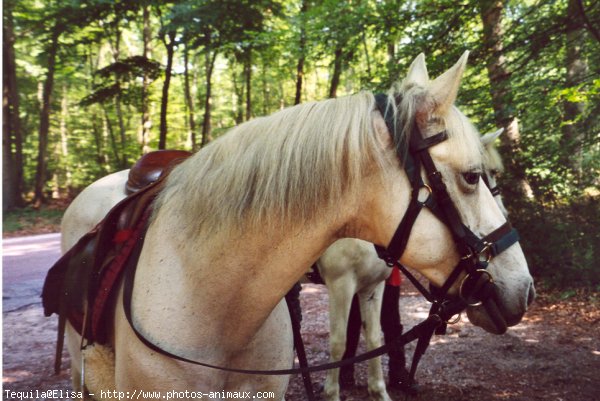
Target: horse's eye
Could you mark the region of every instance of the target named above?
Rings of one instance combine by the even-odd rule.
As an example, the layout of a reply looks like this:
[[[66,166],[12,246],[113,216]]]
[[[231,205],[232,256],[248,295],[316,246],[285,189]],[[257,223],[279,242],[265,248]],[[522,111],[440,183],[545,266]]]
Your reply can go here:
[[[471,171],[462,174],[465,181],[470,185],[475,185],[478,183],[481,176],[481,173],[473,171]]]

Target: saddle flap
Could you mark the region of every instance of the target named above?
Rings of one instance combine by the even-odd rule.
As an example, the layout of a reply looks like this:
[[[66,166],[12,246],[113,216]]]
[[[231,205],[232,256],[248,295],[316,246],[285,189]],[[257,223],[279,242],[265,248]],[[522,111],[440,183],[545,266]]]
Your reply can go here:
[[[143,186],[115,205],[95,228],[84,236],[51,267],[45,279],[42,295],[45,316],[49,316],[54,313],[68,318],[76,329],[90,341],[103,342],[107,341],[107,325],[103,323],[107,317],[107,307],[135,246],[140,237],[144,234],[153,201],[164,186],[165,180],[172,167],[192,154],[184,151],[159,151],[147,154],[130,170],[130,181]],[[87,316],[84,323],[83,315],[87,308]]]

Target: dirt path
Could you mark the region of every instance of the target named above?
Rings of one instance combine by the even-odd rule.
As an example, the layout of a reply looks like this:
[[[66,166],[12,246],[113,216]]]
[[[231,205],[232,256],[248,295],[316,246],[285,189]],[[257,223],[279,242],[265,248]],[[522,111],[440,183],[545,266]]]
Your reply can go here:
[[[448,336],[434,337],[431,347],[423,359],[417,375],[423,391],[413,400],[542,400],[591,401],[600,399],[600,310],[584,302],[568,301],[549,303],[542,299],[534,305],[522,323],[502,336],[490,335],[463,320],[450,328]],[[3,314],[3,389],[13,391],[23,391],[59,389],[71,390],[67,368],[57,377],[52,372],[57,320],[44,318],[39,303]],[[304,314],[303,329],[310,362],[319,363],[327,360],[328,319],[326,290],[323,286],[305,285],[301,297]],[[401,300],[403,322],[409,327],[423,319],[427,311],[427,304],[413,291],[406,289]],[[367,400],[365,363],[357,367],[357,389],[341,393],[346,401]],[[299,376],[291,379],[286,401],[304,400],[304,390]],[[324,374],[314,375],[314,382],[323,383]],[[394,400],[404,399],[401,393],[390,392]],[[63,359],[63,367],[69,366],[66,354]]]

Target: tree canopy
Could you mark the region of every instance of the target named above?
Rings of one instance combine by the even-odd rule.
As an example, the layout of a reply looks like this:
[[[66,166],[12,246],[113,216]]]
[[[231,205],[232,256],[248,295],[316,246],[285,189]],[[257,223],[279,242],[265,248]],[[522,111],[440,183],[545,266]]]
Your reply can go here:
[[[459,98],[460,106],[484,133],[503,126],[507,131],[498,143],[507,168],[500,181],[511,216],[522,232],[523,244],[534,270],[558,282],[566,277],[584,285],[600,285],[600,274],[594,264],[600,257],[600,64],[600,6],[593,0],[289,0],[134,0],[8,0],[3,2],[3,208],[20,207],[32,202],[39,204],[53,197],[70,197],[102,175],[130,166],[142,153],[159,148],[199,149],[233,125],[302,101],[347,95],[363,89],[384,90],[402,77],[413,58],[424,51],[432,77],[453,63],[464,50],[471,50],[470,64]]]

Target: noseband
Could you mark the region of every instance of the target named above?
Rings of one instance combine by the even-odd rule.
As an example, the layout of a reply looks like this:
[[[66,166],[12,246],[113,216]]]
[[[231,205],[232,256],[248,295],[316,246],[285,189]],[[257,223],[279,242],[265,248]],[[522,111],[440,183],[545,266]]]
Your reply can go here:
[[[455,205],[449,195],[441,173],[437,169],[428,149],[448,139],[446,130],[424,139],[415,122],[408,143],[408,152],[404,152],[397,147],[398,158],[404,161],[404,167],[412,188],[410,202],[406,212],[394,234],[388,247],[375,246],[379,256],[390,266],[397,265],[406,248],[413,226],[421,210],[426,207],[441,221],[448,227],[451,232],[461,259],[441,288],[433,288],[428,292],[409,271],[399,266],[407,276],[432,304],[432,313],[436,313],[445,321],[468,306],[483,304],[500,333],[506,331],[506,323],[497,306],[495,288],[492,275],[486,269],[491,259],[519,241],[518,232],[507,222],[482,238],[471,231],[461,220]],[[379,94],[375,96],[377,108],[383,116],[390,134],[394,133],[399,127],[395,121],[388,105],[388,95]],[[449,296],[448,291],[457,281],[462,272],[466,273],[459,286],[458,298]],[[426,200],[421,200],[419,195],[424,189],[428,192]],[[427,184],[422,177],[421,170],[425,173]]]

